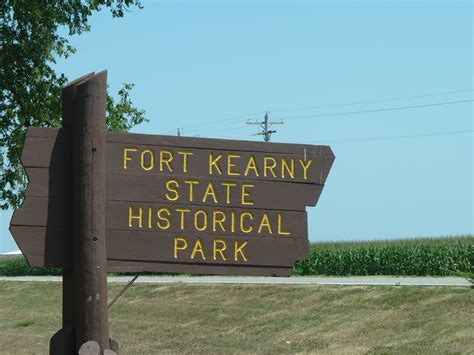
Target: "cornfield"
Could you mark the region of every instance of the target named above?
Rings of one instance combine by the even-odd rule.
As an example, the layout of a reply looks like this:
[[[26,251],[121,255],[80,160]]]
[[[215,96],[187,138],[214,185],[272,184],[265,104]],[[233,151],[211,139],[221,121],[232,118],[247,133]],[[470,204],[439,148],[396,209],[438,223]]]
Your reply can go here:
[[[297,262],[294,271],[294,275],[323,275],[346,276],[387,275],[410,276],[443,276],[463,273],[471,275],[474,271],[474,236],[464,236],[460,237],[431,238],[419,239],[366,242],[315,243],[311,245],[310,256],[307,260]]]

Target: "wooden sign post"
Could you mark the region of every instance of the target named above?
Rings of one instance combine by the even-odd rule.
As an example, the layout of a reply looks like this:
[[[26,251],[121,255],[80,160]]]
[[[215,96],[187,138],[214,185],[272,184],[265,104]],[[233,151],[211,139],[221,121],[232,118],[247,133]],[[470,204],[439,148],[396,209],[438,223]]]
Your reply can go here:
[[[77,86],[74,104],[75,113],[72,126],[73,197],[72,202],[73,217],[72,222],[73,230],[72,234],[74,283],[74,317],[76,348],[91,340],[96,341],[102,350],[110,348],[108,331],[107,294],[106,240],[105,231],[105,130],[106,108],[106,73],[103,72]]]
[[[52,353],[74,353],[85,343],[92,340],[104,351],[118,351],[116,344],[108,337],[106,271],[141,272],[145,271],[206,274],[287,276],[291,274],[295,261],[307,258],[309,250],[306,207],[316,205],[334,160],[330,147],[294,144],[282,144],[105,132],[105,99],[106,73],[79,78],[63,90],[63,129],[29,127],[22,155],[22,161],[30,180],[22,208],[15,211],[10,229],[17,243],[32,266],[54,266],[63,268],[63,328],[51,340]]]
[[[102,350],[111,349],[108,331],[105,218],[105,138],[106,92],[106,71],[97,75],[91,74],[77,80],[64,88],[62,93],[63,107],[63,127],[68,128],[72,147],[69,156],[72,162],[68,169],[64,169],[66,184],[70,189],[68,196],[71,228],[67,231],[72,237],[70,253],[72,260],[64,269],[63,282],[63,328],[52,338],[50,350],[51,354],[64,354],[77,352],[82,346],[86,348],[90,345],[89,341],[95,341]]]

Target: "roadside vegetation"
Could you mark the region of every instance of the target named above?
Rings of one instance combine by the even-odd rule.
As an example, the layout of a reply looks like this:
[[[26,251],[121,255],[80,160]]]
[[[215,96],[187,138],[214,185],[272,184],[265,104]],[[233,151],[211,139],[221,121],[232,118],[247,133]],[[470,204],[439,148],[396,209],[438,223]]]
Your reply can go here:
[[[352,354],[394,354],[471,353],[474,335],[474,290],[467,288],[425,287],[347,287],[271,285],[197,285],[176,283],[172,284],[140,284],[132,286],[109,310],[110,336],[118,341],[123,354],[190,353],[256,354],[327,353]],[[61,327],[61,283],[0,282],[0,353],[29,354],[48,353],[49,338]],[[110,284],[109,289],[110,300],[119,293],[124,284]]]
[[[14,257],[6,257],[0,258],[0,276],[57,276],[62,275],[62,269],[57,268],[45,267],[31,267],[23,256],[16,256]]]
[[[310,257],[306,260],[296,263],[294,270],[294,275],[299,276],[320,275],[337,276],[358,276],[381,275],[408,276],[442,276],[455,275],[474,279],[474,236],[460,236],[456,237],[428,238],[405,240],[397,240],[353,242],[315,243],[311,245]],[[24,257],[11,257],[0,260],[0,276],[24,276],[61,275],[61,269],[53,268],[42,268],[30,267]]]
[[[460,275],[474,278],[474,236],[460,236],[456,237],[428,238],[405,240],[395,240],[355,242],[316,243],[311,245],[310,257],[306,260],[299,262],[295,265],[295,275],[321,275],[344,276],[390,275],[403,276],[437,276]]]

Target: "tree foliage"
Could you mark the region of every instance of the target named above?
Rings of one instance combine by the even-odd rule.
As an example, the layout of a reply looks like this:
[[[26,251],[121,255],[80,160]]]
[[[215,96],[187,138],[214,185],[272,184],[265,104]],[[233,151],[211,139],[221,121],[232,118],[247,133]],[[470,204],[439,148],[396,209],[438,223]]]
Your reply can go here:
[[[26,183],[26,178],[20,162],[20,157],[27,126],[54,127],[61,127],[61,106],[60,97],[61,89],[68,81],[64,74],[57,74],[53,68],[57,58],[66,58],[75,51],[66,38],[59,33],[65,30],[69,36],[77,35],[90,30],[88,19],[95,12],[108,7],[113,17],[121,17],[132,7],[142,7],[138,0],[0,0],[0,7],[0,187],[0,208],[18,207],[21,202]],[[107,102],[107,129],[126,131],[145,120],[144,111],[135,108],[130,98],[131,84],[124,84],[123,88],[119,90],[117,103],[109,94]]]

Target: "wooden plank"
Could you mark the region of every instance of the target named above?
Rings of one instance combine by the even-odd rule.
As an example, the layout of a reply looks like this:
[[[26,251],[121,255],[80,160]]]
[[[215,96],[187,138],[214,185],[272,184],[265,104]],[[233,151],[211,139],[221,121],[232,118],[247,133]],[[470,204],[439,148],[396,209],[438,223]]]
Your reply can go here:
[[[107,206],[106,225],[107,230],[135,231],[149,231],[155,233],[185,233],[189,232],[198,235],[204,235],[233,236],[240,235],[261,237],[274,236],[281,238],[307,238],[307,212],[275,210],[252,210],[236,208],[213,208],[190,205],[174,206],[166,206],[154,204],[142,204],[119,202],[109,202]]]
[[[276,146],[270,143],[247,142],[219,140],[219,144],[215,144],[214,140],[191,138],[156,136],[136,135],[128,133],[126,135],[120,134],[116,137],[117,133],[108,133],[107,152],[107,173],[118,173],[126,171],[132,173],[144,173],[148,175],[158,175],[183,177],[202,176],[230,178],[237,180],[252,180],[311,183],[316,184],[324,184],[334,159],[332,152],[328,146],[296,145],[300,148],[290,149],[292,145],[287,145],[287,152],[279,152]],[[66,130],[46,129],[42,132],[35,127],[29,127],[27,135],[27,143],[24,148],[22,156],[22,162],[25,167],[49,167],[52,155],[52,145],[66,146],[69,134]],[[160,152],[165,150],[173,153],[173,160],[168,164],[162,163],[163,171],[160,171]],[[58,166],[66,162],[69,155],[66,149],[60,156],[56,157]],[[222,155],[213,166],[213,174],[209,174],[209,161],[211,152],[215,160]],[[127,153],[126,170],[124,168],[124,151],[127,147],[132,150]],[[243,176],[249,165],[250,157],[254,157],[255,165],[251,165],[247,172],[247,176]],[[275,159],[275,167],[270,169],[273,163],[270,159],[265,170],[265,158]],[[142,152],[145,166],[149,170],[144,170],[141,166]],[[183,172],[185,159],[187,163],[187,172]],[[151,151],[153,152],[153,168],[151,168]],[[168,166],[173,167],[173,174],[169,171]],[[165,158],[169,158],[168,153],[163,153]],[[306,168],[307,180],[303,177]],[[292,178],[289,170],[293,172],[295,178]],[[136,136],[144,141],[139,143]],[[209,148],[203,143],[210,143]],[[144,149],[151,150],[143,153]],[[268,146],[275,148],[272,151]],[[217,165],[222,173],[220,175]],[[113,142],[111,136],[115,137]]]
[[[14,211],[10,224],[13,226],[39,226],[62,227],[72,229],[72,220],[70,212],[67,206],[66,199],[61,197],[53,197],[49,198],[43,197],[34,197],[30,196],[24,200],[22,207]]]
[[[236,151],[259,152],[265,152],[279,154],[304,154],[305,149],[307,154],[326,156],[334,156],[329,146],[317,146],[306,144],[270,143],[252,141],[219,139],[209,138],[185,137],[158,135],[140,134],[120,132],[109,132],[107,142],[111,142],[132,145],[137,144],[189,148],[203,148],[215,150]]]
[[[25,196],[40,197],[58,197],[63,199],[66,206],[72,199],[70,191],[72,177],[68,180],[65,172],[69,169],[65,169],[64,173],[60,170],[54,170],[47,168],[42,168],[29,167],[25,168],[29,181]]]
[[[62,171],[66,171],[66,169],[71,167],[71,156],[72,152],[71,139],[71,130],[67,128],[58,129],[37,127],[28,127],[24,145],[22,152],[21,159],[22,165],[26,168],[33,167],[58,168]]]
[[[106,219],[105,226],[106,230],[169,232],[178,233],[189,231],[196,234],[217,235],[228,235],[277,236],[283,238],[307,238],[307,215],[305,211],[265,210],[253,210],[241,208],[212,208],[193,205],[162,205],[158,204],[109,201],[106,204]],[[71,229],[71,222],[67,209],[64,209],[61,198],[29,197],[24,202],[23,207],[15,212],[11,222],[11,226],[39,226],[60,227],[66,229]]]
[[[108,259],[108,271],[111,272],[137,272],[135,273],[146,272],[179,273],[213,275],[229,275],[252,276],[268,276],[287,277],[291,275],[293,271],[293,267],[240,266],[241,265],[221,265],[218,267],[206,264],[187,264],[173,263],[151,262],[136,262]]]
[[[277,181],[290,183],[295,182],[318,184],[324,184],[333,161],[335,157],[320,155],[320,148],[314,147],[308,147],[306,154],[302,153],[296,154],[270,152],[223,150],[192,147],[185,148],[156,145],[137,144],[133,145],[112,142],[107,143],[107,173],[136,174],[142,174],[158,176],[171,176],[180,178],[193,176],[198,177],[220,178],[249,181]]]
[[[329,146],[317,146],[305,144],[271,143],[267,143],[251,141],[203,138],[193,137],[185,137],[158,135],[142,134],[123,132],[107,132],[106,143],[135,144],[151,145],[184,148],[203,148],[217,150],[278,153],[283,154],[304,154],[304,149],[306,149],[308,155],[334,156]],[[54,128],[32,127],[28,127],[27,136],[33,138],[56,139],[59,130]]]
[[[23,254],[27,259],[31,266],[72,267],[72,254],[71,250],[72,242],[68,229],[52,227],[36,226],[23,226],[11,225],[10,231]]]
[[[175,237],[180,235],[173,233],[159,233],[140,231],[118,231],[112,230],[106,232],[108,248],[107,253],[107,260],[121,260],[122,271],[135,271],[138,264],[149,265],[144,270],[151,271],[151,263],[204,264],[215,264],[217,268],[225,264],[229,265],[287,267],[292,267],[295,261],[306,257],[309,246],[308,240],[303,238],[260,237],[245,236],[225,237],[193,235],[185,235],[188,245],[186,249],[178,252],[178,258],[174,258]],[[49,266],[62,267],[71,263],[71,257],[63,252],[65,245],[71,242],[65,236],[65,229],[30,226],[11,226],[12,232],[16,235],[21,235],[23,239],[17,240],[25,255],[33,266]],[[219,251],[214,261],[214,242],[217,239],[226,241],[227,247],[224,253],[227,260],[223,260]],[[249,243],[242,249],[248,261],[244,262],[243,258],[239,252],[237,262],[234,257],[236,240],[241,245],[247,241]],[[202,246],[206,260],[203,260],[201,252],[196,252],[195,258],[191,259],[192,251],[199,237],[202,242]],[[179,239],[177,247],[183,247],[184,243]],[[218,240],[217,247],[223,247],[222,243]]]
[[[243,187],[243,184],[236,183],[236,186],[230,187],[231,195],[228,204],[227,199],[228,186],[224,185],[230,181],[216,180],[206,178],[196,179],[200,183],[193,186],[194,198],[190,201],[189,184],[183,179],[176,178],[177,183],[170,184],[170,188],[178,191],[178,198],[174,201],[169,201],[177,196],[172,191],[166,196],[166,185],[169,179],[163,176],[155,176],[139,174],[134,176],[119,174],[108,174],[107,179],[107,185],[115,188],[107,190],[107,200],[122,201],[148,202],[176,204],[191,203],[204,206],[243,207],[265,209],[305,210],[305,206],[312,206],[316,205],[323,187],[319,185],[303,184],[287,184],[279,182],[252,182],[250,186]],[[211,194],[205,195],[212,181],[217,203]],[[248,203],[252,202],[253,204],[242,205],[242,189],[250,195],[243,200]]]
[[[108,258],[135,261],[144,261],[217,264],[236,264],[252,266],[260,265],[271,266],[293,266],[295,261],[306,257],[309,249],[309,243],[307,239],[301,239],[270,237],[253,237],[249,236],[235,237],[223,237],[201,236],[186,234],[181,236],[171,233],[159,233],[134,231],[130,232],[120,231],[107,231],[108,243]],[[214,259],[214,242],[217,248],[224,247],[224,243],[215,240],[220,240],[226,243],[225,251],[223,251],[224,257],[218,252]],[[196,252],[193,258],[193,251],[196,247],[199,239],[201,242],[202,252]],[[237,248],[243,246],[242,253],[235,255]],[[176,256],[174,253],[175,248],[175,242],[178,248]],[[177,240],[176,238],[185,238],[186,242],[181,239]],[[186,247],[183,251],[178,247]]]
[[[306,206],[315,206],[323,189],[321,185],[295,183],[289,184],[278,182],[248,182],[231,181],[224,179],[213,179],[192,177],[188,179],[173,178],[177,183],[170,183],[168,192],[166,187],[170,179],[164,176],[157,176],[141,174],[134,175],[128,174],[107,174],[106,179],[106,184],[111,187],[106,190],[106,201],[122,201],[151,202],[167,204],[192,204],[204,206],[241,207],[264,209],[274,209],[304,211]],[[29,187],[26,193],[26,197],[56,197],[64,199],[64,206],[67,202],[68,194],[63,192],[68,189],[68,182],[62,179],[60,173],[56,173],[44,168],[27,168],[30,180]],[[242,191],[250,194],[245,200],[252,201],[253,205],[242,205]],[[217,202],[215,203],[212,193],[205,195],[210,183],[212,183]],[[179,198],[175,201],[170,201],[166,196],[167,191],[170,198],[176,198],[176,194],[170,190],[178,190]],[[190,196],[191,187],[193,194],[192,202]],[[227,196],[230,192],[229,204],[227,202]]]

